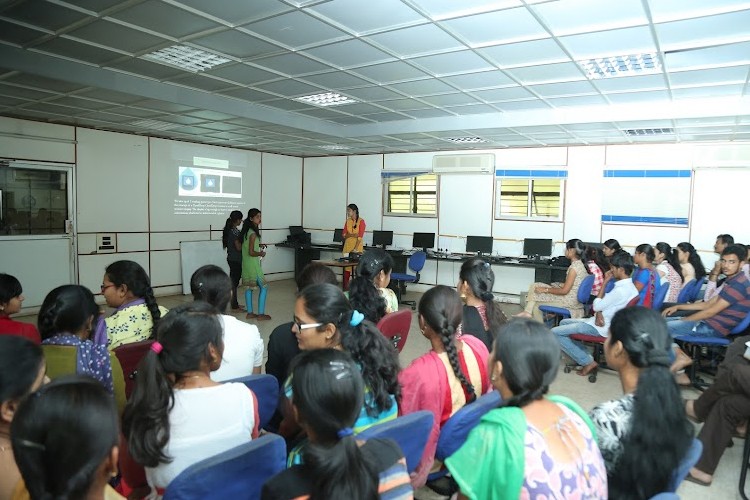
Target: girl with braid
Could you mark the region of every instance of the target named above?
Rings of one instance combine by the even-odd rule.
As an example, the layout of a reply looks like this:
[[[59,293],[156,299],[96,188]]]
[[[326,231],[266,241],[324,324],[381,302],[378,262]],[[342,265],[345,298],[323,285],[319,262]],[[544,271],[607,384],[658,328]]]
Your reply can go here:
[[[578,405],[567,398],[546,395],[558,372],[561,351],[554,334],[541,323],[528,319],[515,319],[502,328],[495,339],[489,365],[493,385],[503,397],[502,407],[489,411],[470,433],[464,445],[445,462],[464,497],[471,499],[502,498],[608,498],[606,469],[596,441],[596,431],[590,419]]]
[[[413,361],[410,366],[400,373],[399,380],[402,386],[400,413],[407,414],[422,410],[431,411],[434,415],[433,425],[421,461],[412,477],[412,485],[416,488],[424,485],[429,473],[440,469],[442,464],[435,461],[434,456],[441,428],[452,415],[466,404],[470,403],[491,388],[487,372],[488,350],[482,341],[471,335],[464,335],[457,339],[455,333],[462,319],[462,304],[457,293],[451,288],[440,285],[427,291],[418,304],[419,324],[422,335],[429,340],[432,348],[429,352]]]
[[[492,346],[495,334],[501,326],[507,323],[507,318],[494,300],[493,289],[495,278],[494,274],[489,263],[479,258],[472,258],[464,262],[460,270],[457,289],[461,299],[464,303],[462,322],[458,325],[457,336],[467,333],[483,341],[489,352]]]
[[[105,299],[108,306],[117,309],[97,329],[95,336],[95,343],[106,343],[110,350],[125,344],[146,340],[152,337],[152,333],[156,328],[160,318],[169,311],[165,308],[157,305],[148,275],[142,267],[135,262],[123,260],[112,263],[106,269],[101,288],[101,292]]]
[[[398,301],[394,291],[388,288],[394,263],[393,258],[386,252],[380,249],[374,249],[366,251],[361,257],[357,267],[357,277],[350,282],[348,297],[353,308],[363,313],[369,321],[376,323],[387,314],[398,311]]]

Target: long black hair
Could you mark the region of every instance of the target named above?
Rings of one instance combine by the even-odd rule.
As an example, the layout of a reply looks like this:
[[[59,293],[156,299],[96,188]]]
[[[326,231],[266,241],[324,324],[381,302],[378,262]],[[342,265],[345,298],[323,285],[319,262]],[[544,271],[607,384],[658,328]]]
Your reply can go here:
[[[226,219],[225,225],[223,229],[222,236],[222,245],[224,249],[228,248],[230,235],[232,230],[237,222],[242,220],[243,216],[241,211],[235,210],[230,213],[230,217]]]
[[[548,391],[558,372],[561,352],[559,343],[553,333],[540,322],[530,319],[517,318],[512,320],[500,330],[493,345],[494,359],[502,363],[502,374],[513,396],[505,402],[505,406],[522,407],[543,397]]]
[[[18,279],[10,274],[0,273],[0,305],[6,304],[13,298],[22,295],[22,286]]]
[[[566,249],[570,249],[574,250],[576,258],[581,259],[583,258],[584,252],[586,248],[583,242],[579,239],[571,239],[566,242]]]
[[[355,226],[359,221],[359,210],[357,205],[353,203],[348,205],[347,204],[347,208],[353,210],[355,213],[355,217],[354,222]]]
[[[30,340],[16,335],[0,335],[0,404],[6,401],[20,400],[30,393],[34,384],[45,361],[41,347]]]
[[[508,321],[494,297],[492,290],[494,286],[495,276],[489,263],[478,257],[473,257],[463,263],[460,270],[459,275],[460,280],[467,283],[473,294],[485,304],[486,308],[486,313],[490,334],[494,339],[499,329]]]
[[[330,284],[314,284],[304,288],[298,295],[304,302],[305,311],[317,322],[323,323],[320,330],[330,323],[336,326],[341,344],[361,368],[363,378],[372,398],[372,404],[367,406],[367,413],[371,416],[375,416],[393,406],[391,395],[400,400],[400,386],[398,380],[399,364],[397,351],[373,323],[366,319],[362,320],[358,325],[352,327],[351,322],[354,311],[341,290],[337,286]]]
[[[247,238],[248,233],[252,230],[257,236],[259,239],[261,236],[260,229],[251,219],[262,212],[256,208],[251,208],[248,212],[247,216],[244,221],[240,234],[242,242]]]
[[[607,239],[603,244],[603,246],[605,246],[611,250],[615,253],[623,249],[619,243],[618,240],[614,239]]]
[[[635,253],[644,253],[649,264],[652,264],[655,257],[654,249],[651,245],[647,243],[639,244],[635,249]]]
[[[364,384],[356,364],[348,354],[334,349],[320,349],[302,352],[296,359],[292,371],[293,405],[297,408],[299,423],[312,430],[316,439],[306,444],[303,454],[305,467],[309,469],[311,477],[315,478],[310,495],[310,499],[378,499],[378,471],[363,455],[353,435],[346,435],[358,418],[364,397]]]
[[[695,277],[696,281],[698,281],[705,277],[706,273],[705,268],[699,255],[693,245],[688,242],[681,242],[676,246],[682,251],[689,254],[688,261],[693,267],[695,271]],[[682,276],[682,272],[680,268],[680,273]],[[684,275],[683,280],[684,282]]]
[[[658,312],[644,307],[637,306],[622,309],[615,314],[611,321],[609,343],[621,342],[632,364],[640,369],[629,433],[622,439],[622,452],[614,471],[608,471],[609,497],[621,499],[646,499],[666,490],[671,481],[672,474],[692,443],[694,429],[686,417],[679,390],[670,371],[670,356],[671,340],[664,320]]]
[[[231,297],[232,284],[230,278],[223,269],[215,265],[205,265],[196,270],[191,277],[190,286],[194,300],[207,302],[213,306],[220,312],[225,312],[230,301]]]
[[[391,272],[394,264],[393,258],[388,253],[381,249],[367,250],[361,257],[357,267],[357,277],[350,282],[349,293],[349,300],[353,308],[363,313],[367,319],[375,324],[386,314],[386,301],[373,282],[375,278],[382,270],[386,275]]]
[[[108,278],[114,285],[118,287],[126,285],[133,295],[139,298],[143,298],[148,309],[151,314],[153,326],[152,331],[152,336],[158,325],[161,315],[159,308],[154,295],[149,276],[143,268],[136,262],[125,260],[121,260],[113,263],[106,267],[105,272]]]
[[[584,251],[582,260],[589,274],[591,274],[588,268],[588,263],[592,262],[603,272],[601,273],[606,273],[609,269],[609,264],[601,249],[595,246],[586,246]]]
[[[449,362],[454,374],[461,383],[468,395],[467,403],[476,399],[476,391],[469,379],[462,371],[455,343],[455,332],[462,320],[462,303],[456,291],[449,287],[443,285],[439,285],[432,288],[425,293],[419,302],[418,310],[419,314],[432,330],[438,334],[448,356]]]
[[[680,272],[681,267],[676,254],[668,243],[664,242],[659,242],[655,245],[655,249],[665,255],[664,260],[673,267],[676,272],[677,272],[681,279],[683,279],[681,271]]]
[[[16,462],[32,499],[74,499],[87,497],[102,463],[107,459],[118,444],[118,416],[113,400],[99,382],[88,377],[76,375],[71,375],[59,378],[40,389],[21,404],[11,425],[11,441]]]
[[[202,361],[210,361],[210,345],[222,350],[222,327],[218,317],[218,311],[208,303],[197,301],[172,308],[164,318],[157,331],[157,340],[163,346],[160,353],[150,349],[138,366],[138,382],[123,412],[123,432],[127,440],[130,453],[138,463],[148,467],[155,467],[160,463],[168,463],[172,460],[163,451],[170,438],[168,413],[174,404],[173,382],[169,375],[174,376],[175,383],[185,372],[199,370]]]
[[[38,328],[42,339],[44,340],[61,333],[77,334],[86,327],[87,323],[98,315],[99,309],[95,302],[93,294],[88,288],[78,285],[62,285],[49,292],[43,302],[38,315]]]

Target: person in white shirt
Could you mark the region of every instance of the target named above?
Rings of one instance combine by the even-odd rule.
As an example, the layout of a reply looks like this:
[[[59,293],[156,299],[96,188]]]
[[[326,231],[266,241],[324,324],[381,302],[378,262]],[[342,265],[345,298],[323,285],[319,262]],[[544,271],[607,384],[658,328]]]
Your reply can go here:
[[[630,278],[634,267],[632,258],[627,252],[619,251],[610,258],[611,269],[605,275],[604,283],[593,303],[593,309],[596,313],[595,317],[583,319],[563,319],[559,327],[551,328],[556,335],[563,351],[566,354],[582,368],[577,373],[584,377],[596,369],[598,365],[591,355],[580,342],[573,341],[569,337],[574,334],[597,335],[607,338],[610,322],[615,313],[627,306],[632,299],[638,296],[638,291]],[[604,294],[608,283],[612,278],[616,280],[614,287],[609,293]]]
[[[191,278],[191,290],[194,300],[201,300],[214,306],[221,313],[220,320],[222,325],[224,348],[222,362],[218,370],[211,372],[211,379],[217,381],[225,381],[260,373],[263,360],[264,345],[257,327],[239,320],[233,316],[225,314],[231,298],[231,292],[232,286],[230,277],[220,267],[213,265],[206,265],[195,271]]]

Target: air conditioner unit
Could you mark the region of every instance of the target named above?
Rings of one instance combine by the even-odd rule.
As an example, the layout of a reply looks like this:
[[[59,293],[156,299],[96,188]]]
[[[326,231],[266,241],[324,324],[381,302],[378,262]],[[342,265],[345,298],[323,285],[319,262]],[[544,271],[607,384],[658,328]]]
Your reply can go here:
[[[470,174],[474,173],[487,174],[494,174],[495,168],[495,154],[457,154],[455,155],[435,155],[433,158],[433,173],[438,174]]]

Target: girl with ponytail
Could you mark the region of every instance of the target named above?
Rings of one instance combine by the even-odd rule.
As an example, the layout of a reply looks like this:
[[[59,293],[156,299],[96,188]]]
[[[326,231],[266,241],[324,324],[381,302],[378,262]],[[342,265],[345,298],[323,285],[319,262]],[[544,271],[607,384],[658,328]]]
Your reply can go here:
[[[347,353],[333,349],[318,349],[301,353],[297,358],[292,371],[293,413],[298,423],[307,433],[309,440],[303,452],[304,465],[296,465],[272,478],[264,485],[261,498],[283,500],[295,498],[342,500],[356,499],[373,500],[380,498],[406,499],[413,496],[403,455],[397,444],[391,440],[371,439],[365,442],[358,441],[353,434],[353,427],[363,405],[364,384],[357,365]]]
[[[668,285],[668,292],[665,299],[666,303],[676,303],[683,284],[682,277],[679,272],[681,266],[677,258],[676,253],[673,253],[672,247],[666,242],[658,242],[654,247],[654,263],[656,270],[660,277],[661,286]]]
[[[607,468],[610,499],[648,499],[668,489],[674,471],[692,443],[693,425],[687,420],[679,389],[670,370],[670,351],[671,340],[664,320],[658,312],[642,307],[630,307],[618,311],[612,319],[609,336],[604,346],[607,365],[615,369],[619,374],[625,396],[599,404],[589,413],[598,431],[598,440]]]
[[[246,308],[247,312],[246,319],[271,320],[270,316],[265,314],[265,310],[268,288],[268,283],[265,279],[260,260],[266,255],[267,244],[261,243],[261,235],[260,226],[262,222],[262,212],[256,208],[252,208],[248,212],[240,234],[242,262],[241,267],[241,280],[243,285],[247,287],[245,293]],[[259,290],[258,297],[258,314],[253,312],[253,290]]]
[[[190,465],[234,447],[258,436],[258,410],[255,395],[242,383],[217,383],[210,378],[210,373],[218,369],[221,364],[223,351],[222,328],[217,309],[204,302],[197,301],[176,307],[163,318],[157,330],[157,339],[138,366],[138,381],[123,414],[123,433],[127,441],[129,453],[135,461],[146,467],[146,477],[153,494],[161,494],[171,481]]]
[[[149,277],[143,268],[137,262],[123,260],[112,263],[106,268],[101,287],[101,292],[105,299],[108,306],[116,309],[114,313],[105,319],[96,330],[94,343],[105,343],[110,350],[125,344],[146,340],[150,338],[157,327],[160,319],[169,310],[160,306],[156,302]]]
[[[237,287],[240,281],[242,272],[242,243],[240,229],[243,219],[242,211],[234,210],[227,219],[222,234],[222,245],[227,253],[227,261],[230,271],[230,276],[232,285],[232,289],[230,302],[231,308],[236,311],[240,310],[237,297]]]
[[[469,334],[481,340],[489,352],[496,333],[503,324],[507,323],[507,318],[494,300],[493,289],[495,278],[494,274],[489,263],[479,258],[474,257],[464,262],[460,271],[457,290],[462,300],[465,304],[463,308],[463,318],[457,329],[457,336],[464,334]]]
[[[495,339],[489,367],[493,385],[500,393],[504,401],[500,408],[488,412],[471,432],[463,446],[444,462],[464,495],[471,499],[500,498],[607,498],[606,470],[596,442],[596,432],[589,418],[577,404],[564,397],[546,395],[558,372],[560,357],[560,346],[554,335],[541,323],[527,319],[514,319],[502,328]]]
[[[489,353],[483,342],[471,335],[466,334],[457,339],[456,334],[462,315],[462,304],[455,290],[441,285],[428,290],[419,302],[418,315],[421,334],[431,342],[431,351],[413,361],[399,376],[402,389],[400,414],[407,414],[422,410],[432,411],[434,418],[433,425],[421,460],[412,478],[412,485],[416,488],[423,486],[430,471],[439,469],[442,464],[434,463],[434,456],[441,428],[452,415],[466,404],[470,403],[491,388],[487,368]]]
[[[363,313],[370,322],[377,323],[386,314],[398,311],[398,301],[394,291],[388,287],[394,262],[392,257],[386,252],[380,249],[373,249],[364,253],[360,259],[357,268],[357,277],[351,281],[348,294],[349,300],[353,308]]]

